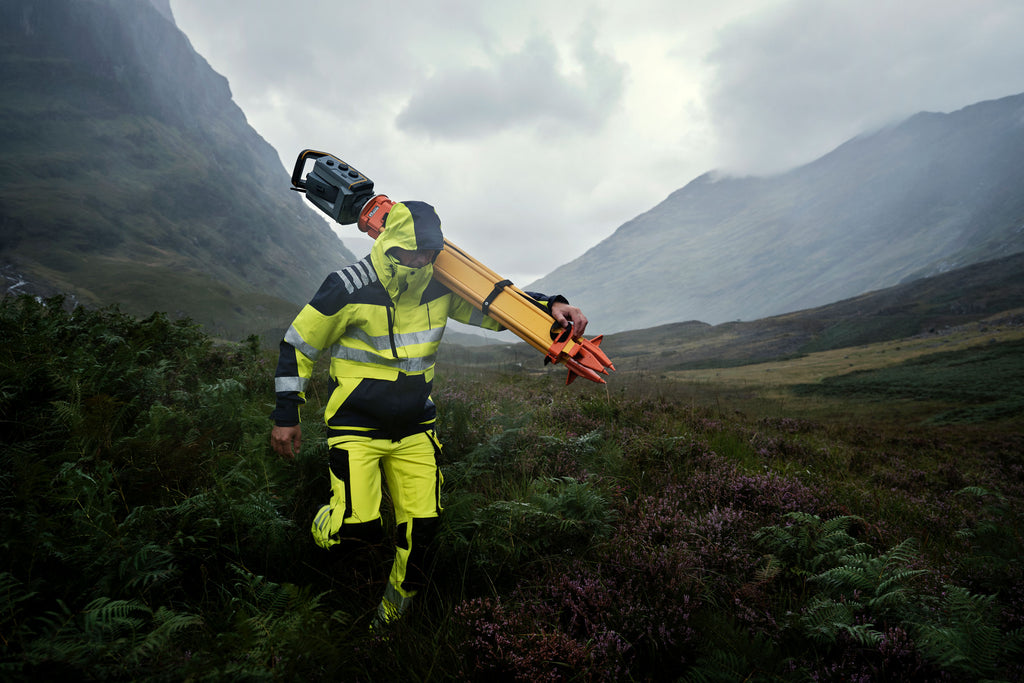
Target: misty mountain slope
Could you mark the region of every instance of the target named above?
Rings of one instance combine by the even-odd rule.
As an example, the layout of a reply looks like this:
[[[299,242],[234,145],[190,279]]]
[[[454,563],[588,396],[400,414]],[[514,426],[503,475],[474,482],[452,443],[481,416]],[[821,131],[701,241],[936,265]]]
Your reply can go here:
[[[775,176],[760,178],[731,178],[705,174],[669,196],[665,201],[625,224],[601,244],[527,287],[567,293],[604,332],[646,328],[675,321],[699,319],[713,324],[736,319],[754,319],[820,305],[945,270],[1024,250],[1024,95],[969,106],[953,114],[918,114],[896,126],[853,139],[812,163]]]
[[[626,381],[628,372],[657,376],[661,373],[708,368],[721,368],[787,360],[823,351],[852,348],[904,339],[924,342],[927,348],[943,350],[950,338],[965,333],[974,335],[977,342],[988,345],[996,338],[987,334],[1014,333],[1024,328],[1024,252],[940,273],[817,307],[750,321],[731,321],[713,325],[698,321],[686,321],[604,335],[602,348],[614,362],[619,374],[614,373],[608,382]],[[535,372],[543,366],[535,351],[524,343],[471,348],[445,348],[445,362],[499,367],[516,372]],[[547,372],[558,372],[552,365]]]
[[[851,347],[918,336],[940,339],[945,332],[985,319],[1002,318],[1015,328],[1024,323],[1024,252],[948,271],[817,307],[746,322],[727,322],[715,325],[693,321],[669,324],[648,329],[625,331],[606,336],[602,347],[622,368],[637,367],[649,371],[659,371],[737,365],[776,360],[819,351]]]
[[[242,111],[233,103],[227,80],[212,70],[173,23],[166,0],[152,4],[146,0],[2,0],[0,10],[0,259],[8,276],[25,282],[17,290],[44,294],[63,291],[88,304],[120,303],[128,312],[143,314],[158,310],[191,316],[216,332],[235,335],[279,326],[315,291],[325,274],[355,260],[352,254],[298,194],[289,191],[288,175],[273,148],[249,126]]]

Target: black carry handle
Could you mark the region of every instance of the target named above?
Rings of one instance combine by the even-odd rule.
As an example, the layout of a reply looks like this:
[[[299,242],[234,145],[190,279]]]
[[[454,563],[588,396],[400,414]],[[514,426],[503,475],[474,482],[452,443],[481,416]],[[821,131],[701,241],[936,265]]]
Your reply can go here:
[[[333,156],[331,154],[310,149],[306,149],[301,152],[298,157],[291,176],[292,189],[301,192],[305,192],[306,188],[306,183],[302,178],[302,174],[305,169],[306,163],[310,159],[314,160],[327,156]]]
[[[334,155],[306,148],[299,154],[291,177],[292,189],[306,194],[310,202],[337,222],[344,225],[356,223],[362,206],[373,197],[373,181],[345,162]],[[309,160],[314,161],[313,169],[303,178],[305,168]]]

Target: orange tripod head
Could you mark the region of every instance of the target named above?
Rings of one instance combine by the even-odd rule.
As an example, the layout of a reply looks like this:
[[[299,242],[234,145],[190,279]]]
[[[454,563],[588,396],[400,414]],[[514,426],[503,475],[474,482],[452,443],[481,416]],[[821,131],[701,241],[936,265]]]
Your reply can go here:
[[[358,229],[375,239],[380,235],[384,228],[386,220],[391,208],[395,203],[385,195],[377,195],[365,203],[359,215],[357,225]]]

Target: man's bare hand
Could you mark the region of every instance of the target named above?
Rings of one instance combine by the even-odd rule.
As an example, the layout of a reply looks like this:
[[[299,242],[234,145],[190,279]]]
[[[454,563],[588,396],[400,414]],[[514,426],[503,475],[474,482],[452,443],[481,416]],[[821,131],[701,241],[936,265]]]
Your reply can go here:
[[[563,328],[568,326],[571,323],[573,327],[573,338],[582,337],[587,325],[587,319],[579,308],[563,302],[556,302],[551,307],[551,313],[556,322],[560,324]]]
[[[284,427],[275,425],[272,430],[271,435],[271,444],[275,452],[288,459],[294,459],[300,450],[302,437],[301,434],[301,426],[297,425]]]

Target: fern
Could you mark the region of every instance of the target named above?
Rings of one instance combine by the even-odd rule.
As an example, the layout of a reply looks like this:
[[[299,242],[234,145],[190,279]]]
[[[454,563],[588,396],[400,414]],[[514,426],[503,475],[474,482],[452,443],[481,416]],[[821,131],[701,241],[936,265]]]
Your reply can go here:
[[[916,558],[917,543],[916,539],[907,539],[885,553],[874,558],[863,552],[841,557],[842,565],[818,574],[812,580],[824,586],[829,593],[847,599],[859,594],[865,608],[883,614],[907,604],[911,597],[913,580],[926,572],[905,567]]]
[[[993,491],[980,486],[966,486],[955,493],[959,497],[973,496],[978,499],[993,498],[999,503],[1006,503],[1006,496],[997,491]]]
[[[84,420],[82,408],[82,391],[80,382],[73,377],[68,381],[66,394],[70,399],[66,400],[56,400],[52,402],[56,419],[60,421],[68,430],[73,432],[79,429]]]
[[[1020,557],[1024,554],[1024,540],[1020,531],[1024,518],[1020,512],[1013,508],[1004,494],[976,486],[968,486],[957,492],[959,498],[973,498],[979,505],[975,521],[956,532],[956,536],[970,544],[971,553],[963,562],[969,569],[980,571],[989,576],[1020,572]]]
[[[855,614],[855,609],[860,607],[858,603],[851,604],[823,598],[818,598],[810,604],[805,612],[801,617],[801,623],[805,633],[816,642],[830,644],[834,642],[839,631],[852,625]]]
[[[973,594],[961,587],[947,585],[938,612],[938,619],[916,624],[915,633],[918,645],[928,658],[949,671],[973,678],[993,678],[999,675],[1000,664],[1008,658],[1020,653],[1023,640],[1021,630],[1003,634],[998,627],[998,611],[994,596]]]
[[[605,495],[594,488],[589,482],[576,480],[571,478],[551,478],[535,480],[531,485],[528,499],[530,503],[537,506],[542,512],[555,516],[562,520],[564,529],[579,528],[593,537],[607,534],[616,515]]]
[[[696,683],[731,683],[735,681],[779,680],[771,673],[785,671],[789,674],[788,678],[796,680],[797,676],[771,636],[749,630],[730,620],[725,619],[723,614],[706,614],[699,616],[695,625],[705,644],[681,680]]]
[[[176,635],[202,625],[202,619],[196,615],[177,612],[166,607],[161,607],[154,611],[139,600],[111,600],[107,598],[100,598],[87,605],[82,621],[82,630],[89,640],[100,645],[99,650],[106,658],[118,660],[130,669],[136,668],[149,658],[174,649]]]
[[[139,662],[157,658],[163,653],[175,647],[176,641],[180,636],[191,633],[199,629],[204,623],[200,616],[188,613],[178,612],[162,605],[152,615],[152,623],[153,629],[142,639],[134,642],[130,656],[130,661]]]
[[[345,612],[325,610],[323,604],[325,593],[315,593],[309,588],[287,583],[276,583],[234,565],[232,569],[236,577],[231,597],[227,604],[232,613],[233,630],[220,634],[221,644],[242,659],[245,664],[237,666],[235,673],[242,676],[263,675],[271,668],[284,680],[304,678],[296,673],[311,662],[327,660],[336,655],[335,650],[344,630],[351,629],[354,621]]]
[[[732,683],[749,679],[750,666],[746,659],[736,652],[715,647],[711,652],[700,659],[688,670],[682,680],[689,683]]]
[[[1010,653],[1020,651],[1021,639],[1020,632],[1002,633],[998,626],[998,611],[994,596],[976,595],[961,587],[945,585],[943,599],[932,609],[924,609],[934,602],[918,588],[917,579],[927,572],[907,567],[916,561],[918,544],[914,539],[907,539],[883,554],[873,557],[863,553],[843,556],[843,565],[819,573],[812,580],[824,588],[827,595],[817,597],[801,617],[801,626],[809,636],[821,643],[833,643],[840,633],[844,633],[863,646],[879,645],[881,633],[865,620],[875,616],[889,623],[901,624],[914,634],[917,646],[929,661],[952,673],[973,678],[996,677]]]
[[[174,553],[170,548],[160,545],[155,542],[147,542],[141,544],[139,548],[125,557],[120,563],[118,570],[118,575],[127,591],[140,594],[144,594],[154,587],[168,583],[179,576],[179,571],[176,565]]]
[[[133,634],[149,621],[152,616],[152,610],[138,600],[112,600],[108,598],[97,598],[85,607],[82,627],[86,634],[96,636],[98,640],[111,640]]]
[[[77,615],[60,601],[56,608],[36,620],[37,637],[29,643],[24,652],[24,662],[30,666],[59,663],[73,669],[93,671],[98,678],[134,678],[133,672],[145,671],[160,658],[179,651],[178,638],[202,626],[202,620],[197,615],[178,612],[162,606],[155,611],[139,600],[118,600],[102,597],[92,601]]]
[[[857,540],[849,532],[864,522],[857,516],[844,516],[823,520],[817,515],[801,512],[792,512],[785,515],[790,524],[783,526],[776,525],[762,528],[754,533],[754,539],[761,547],[774,556],[797,575],[808,575],[825,567],[832,567],[841,563],[843,557],[858,553],[865,553],[871,550],[870,546]]]
[[[610,532],[615,515],[605,496],[588,483],[566,478],[553,478],[532,481],[524,500],[494,501],[481,510],[474,528],[476,533],[478,558],[485,566],[492,567],[534,559],[553,553],[568,554],[577,552],[591,545],[595,539],[606,537]]]
[[[569,439],[552,436],[545,436],[541,437],[541,442],[548,446],[568,450],[575,458],[579,459],[594,455],[599,449],[603,440],[602,430],[592,430],[577,437]]]
[[[0,632],[5,649],[12,647],[16,644],[20,645],[31,640],[34,634],[34,630],[32,625],[33,619],[30,611],[33,600],[38,594],[16,577],[8,572],[0,572]]]

